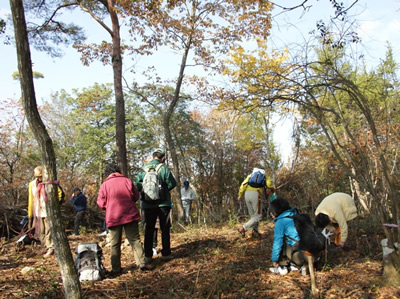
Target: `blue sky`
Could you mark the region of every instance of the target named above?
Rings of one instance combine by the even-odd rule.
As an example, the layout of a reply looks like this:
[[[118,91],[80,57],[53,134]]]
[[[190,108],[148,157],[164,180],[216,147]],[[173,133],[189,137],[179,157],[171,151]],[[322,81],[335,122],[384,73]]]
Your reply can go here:
[[[38,100],[44,97],[48,97],[51,92],[57,91],[63,88],[67,90],[89,86],[96,82],[103,83],[112,81],[112,71],[111,66],[104,66],[97,61],[88,67],[83,66],[79,60],[80,56],[74,49],[64,49],[65,55],[61,58],[52,58],[43,53],[32,50],[32,59],[34,63],[34,70],[43,73],[46,78],[34,81]],[[376,62],[383,58],[386,41],[391,41],[396,57],[400,57],[400,50],[397,42],[400,31],[400,0],[385,0],[379,1],[359,0],[356,6],[351,12],[362,22],[358,33],[362,37],[363,47],[371,62]],[[299,43],[309,38],[308,32],[315,28],[315,22],[319,19],[327,20],[332,12],[328,0],[310,0],[311,7],[305,15],[300,9],[280,15],[278,21],[273,23],[273,29],[270,41],[271,47],[279,47],[293,43]],[[11,74],[17,70],[16,52],[14,47],[0,44],[0,57],[1,69],[0,73],[1,91],[1,98],[19,96],[19,82],[12,80]],[[158,61],[157,67],[161,75],[176,74],[173,68],[178,68],[178,60],[174,60],[171,52],[166,51],[157,54],[152,58],[144,57],[134,62],[125,60],[125,67],[132,66],[135,62],[135,67],[144,70],[144,66],[154,61]],[[88,28],[87,33],[90,42],[101,40],[109,40],[108,34],[94,21],[86,13],[80,19],[84,20],[83,24]],[[9,11],[9,1],[1,1],[0,8],[0,15],[4,17]],[[297,3],[292,0],[278,0],[277,3],[284,5],[288,3]],[[129,76],[129,70],[125,70],[125,75]],[[347,4],[351,1],[343,1]],[[73,20],[77,19],[75,14]]]
[[[44,79],[35,80],[35,89],[38,102],[49,97],[51,93],[64,89],[69,92],[73,88],[81,88],[90,86],[96,83],[108,83],[113,81],[112,68],[96,62],[87,67],[82,66],[79,54],[71,49],[64,49],[65,55],[61,58],[52,58],[43,53],[32,50],[32,58],[34,65],[34,70],[44,74]],[[368,0],[359,0],[350,13],[358,18],[360,26],[358,32],[362,40],[362,45],[358,50],[363,52],[370,65],[376,65],[380,59],[384,58],[386,41],[390,41],[394,51],[395,58],[400,61],[399,35],[400,31],[400,0],[384,0],[380,1]],[[273,24],[273,28],[269,43],[271,47],[278,48],[300,43],[310,38],[309,32],[315,28],[316,21],[320,19],[327,21],[333,12],[329,0],[310,0],[309,4],[313,6],[304,14],[300,9],[280,15]],[[178,71],[180,57],[175,57],[169,50],[164,50],[151,57],[137,57],[136,62],[129,59],[124,60],[124,74],[128,79],[133,78],[129,68],[133,66],[139,71],[144,71],[147,65],[151,65],[155,62],[158,69],[158,73],[165,78],[173,78]],[[0,44],[0,84],[1,90],[0,99],[11,98],[18,98],[20,94],[19,82],[12,80],[11,76],[17,69],[16,51],[14,47]],[[86,14],[80,15],[75,14],[70,16],[73,21],[77,20],[87,28],[87,34],[90,43],[101,40],[110,40],[109,34]],[[278,141],[283,151],[287,150],[290,133],[290,122],[277,124],[279,139]],[[4,16],[10,13],[8,1],[0,1],[0,16]],[[276,3],[286,6],[304,2],[301,0],[277,0]],[[344,3],[354,2],[345,0]]]

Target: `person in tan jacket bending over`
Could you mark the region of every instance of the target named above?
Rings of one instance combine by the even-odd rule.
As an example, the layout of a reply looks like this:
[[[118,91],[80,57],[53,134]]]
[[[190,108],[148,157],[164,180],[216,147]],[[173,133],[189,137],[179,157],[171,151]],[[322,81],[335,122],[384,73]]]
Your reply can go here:
[[[315,212],[316,218],[315,217],[316,226],[322,228],[328,227],[328,229],[333,231],[335,235],[335,245],[341,248],[344,246],[348,236],[348,227],[347,222],[357,217],[357,209],[355,205],[354,200],[351,196],[345,193],[338,192],[330,195],[324,198],[318,206]]]

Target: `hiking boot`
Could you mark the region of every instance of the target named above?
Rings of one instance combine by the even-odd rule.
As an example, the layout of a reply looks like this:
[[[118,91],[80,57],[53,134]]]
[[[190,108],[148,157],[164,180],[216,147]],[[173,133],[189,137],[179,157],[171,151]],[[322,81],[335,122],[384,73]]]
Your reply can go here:
[[[273,267],[269,268],[270,272],[274,273],[275,274],[285,275],[289,272],[288,271],[287,267],[277,266],[279,267]]]
[[[173,259],[172,255],[168,255],[164,256],[161,256],[161,259],[167,261],[168,261],[172,259]]]
[[[152,261],[153,260],[152,257],[146,257],[144,258],[145,264],[150,264]]]
[[[245,236],[245,229],[243,227],[239,227],[241,228],[238,228],[238,231],[241,235],[243,239]]]
[[[147,271],[151,270],[150,266],[149,266],[145,264],[141,264],[139,267],[140,270],[143,271]]]
[[[109,279],[115,278],[121,275],[122,273],[122,269],[118,271],[111,271],[107,273],[106,274],[107,278],[111,278]]]
[[[54,249],[53,248],[49,248],[45,254],[44,255],[45,258],[49,257],[53,255],[54,255]]]

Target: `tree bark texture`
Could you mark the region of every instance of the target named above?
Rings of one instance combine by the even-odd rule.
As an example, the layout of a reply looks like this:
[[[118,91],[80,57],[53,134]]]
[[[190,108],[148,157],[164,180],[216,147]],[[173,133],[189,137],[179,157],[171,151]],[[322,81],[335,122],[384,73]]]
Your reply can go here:
[[[179,100],[182,83],[187,60],[189,51],[191,46],[191,36],[189,36],[187,40],[185,50],[182,56],[179,73],[173,97],[169,104],[167,112],[164,115],[164,122],[163,122],[166,140],[170,150],[173,163],[174,172],[177,183],[177,189],[178,199],[174,203],[178,210],[178,223],[183,217],[183,209],[181,201],[181,190],[180,177],[179,162],[174,142],[172,136],[170,126],[170,121],[175,108]]]
[[[19,71],[23,106],[30,126],[40,147],[44,169],[43,177],[44,181],[52,181],[57,179],[56,168],[56,160],[52,141],[41,119],[37,108],[33,80],[32,64],[23,5],[23,0],[10,0],[10,4],[14,26]],[[46,207],[57,258],[61,273],[66,298],[81,298],[81,288],[72,255],[61,218],[61,214],[59,206],[57,185],[47,184],[46,189],[48,196],[48,201]]]
[[[122,56],[121,51],[120,28],[118,17],[115,11],[115,0],[108,0],[108,10],[111,17],[112,25],[112,46],[113,44],[112,53],[112,63],[114,79],[114,88],[116,104],[116,146],[117,162],[121,169],[122,174],[126,175],[128,174],[126,145],[125,110],[125,105],[122,84]]]

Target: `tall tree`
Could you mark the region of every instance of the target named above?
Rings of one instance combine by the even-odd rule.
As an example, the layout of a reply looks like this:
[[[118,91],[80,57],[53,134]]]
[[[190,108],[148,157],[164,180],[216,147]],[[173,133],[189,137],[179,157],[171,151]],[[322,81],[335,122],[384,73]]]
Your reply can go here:
[[[51,138],[50,138],[37,110],[33,79],[32,64],[24,11],[23,0],[10,0],[10,4],[14,26],[18,63],[20,78],[23,106],[30,126],[40,146],[44,168],[44,180],[53,181],[57,180],[56,161]],[[53,184],[46,184],[45,188],[50,196],[46,207],[49,218],[57,258],[61,272],[66,298],[81,298],[81,289],[68,241],[65,232],[61,218],[57,193],[57,185]]]
[[[398,174],[397,159],[398,147],[394,146],[395,140],[391,136],[398,134],[398,129],[388,117],[392,115],[392,110],[398,98],[397,80],[394,75],[396,65],[390,55],[384,65],[379,68],[379,77],[374,72],[370,73],[352,66],[351,57],[346,55],[345,48],[346,43],[331,42],[323,43],[316,55],[305,54],[295,63],[287,63],[280,73],[266,68],[254,77],[251,73],[242,78],[236,75],[248,67],[243,64],[236,67],[241,71],[229,73],[242,84],[242,89],[251,90],[248,97],[243,97],[243,104],[249,103],[255,98],[259,101],[261,106],[279,101],[284,101],[297,104],[302,117],[313,124],[315,132],[324,136],[323,144],[350,179],[358,183],[361,191],[360,197],[368,193],[373,203],[372,211],[383,226],[383,230],[391,245],[399,241],[400,231],[393,232],[384,225],[393,222],[399,226],[399,206],[400,200],[398,182],[395,178]],[[385,264],[385,273],[391,273],[386,276],[395,284],[400,284],[400,277],[397,272],[400,267],[400,253],[398,248],[391,257],[391,261]],[[268,84],[261,84],[267,75],[278,79]],[[379,87],[376,82],[383,82]]]
[[[106,50],[106,53],[111,55],[111,61],[113,69],[114,90],[116,107],[115,111],[116,115],[115,122],[117,163],[120,167],[123,174],[127,174],[128,172],[127,154],[126,147],[126,126],[125,105],[122,81],[122,51],[120,31],[120,26],[118,14],[119,9],[116,4],[125,1],[105,0],[96,0],[92,1],[73,1],[72,4],[78,4],[82,10],[90,14],[93,19],[95,20],[110,34],[112,42],[110,52],[108,46],[102,47],[103,50]],[[104,23],[102,19],[103,11],[99,9],[99,5],[104,7],[110,17],[112,26],[111,28]],[[82,45],[76,47],[81,51],[85,52],[88,48]],[[108,58],[104,60],[108,62]]]
[[[82,46],[82,42],[85,38],[82,28],[72,23],[66,24],[60,20],[63,11],[69,11],[77,7],[90,14],[92,18],[98,22],[110,35],[112,40],[111,45],[107,43],[103,42],[102,47],[103,53],[103,62],[108,64],[111,56],[111,61],[113,69],[115,101],[116,108],[115,131],[117,161],[120,166],[123,173],[127,173],[126,143],[125,128],[125,106],[122,85],[122,56],[120,30],[120,26],[118,16],[118,9],[115,0],[91,0],[87,1],[75,0],[63,1],[65,0],[53,0],[49,1],[41,1],[27,2],[28,10],[36,20],[41,20],[41,24],[30,23],[29,30],[30,40],[36,49],[48,52],[51,56],[61,56],[62,53],[57,46],[62,43],[68,44],[73,43],[79,50],[84,51],[89,48]],[[106,25],[103,21],[105,15],[109,15],[111,20],[111,28]],[[83,59],[87,64],[88,59]]]
[[[259,37],[264,38],[268,37],[270,26],[270,18],[269,13],[273,5],[267,1],[215,1],[184,0],[180,1],[154,1],[148,8],[148,12],[143,15],[143,3],[126,1],[125,11],[130,19],[131,30],[135,39],[142,40],[143,44],[136,49],[142,53],[164,45],[178,52],[180,56],[180,61],[175,83],[173,95],[165,95],[165,102],[166,106],[163,120],[165,137],[173,160],[174,173],[177,178],[178,186],[177,190],[180,194],[180,169],[176,146],[172,140],[171,119],[177,104],[181,99],[181,90],[183,86],[187,67],[193,65],[201,66],[208,71],[219,72],[217,57],[226,54],[232,46],[247,40]],[[178,200],[179,218],[183,216],[183,210]],[[207,85],[202,81],[203,86]]]
[[[52,95],[51,101],[45,103],[42,113],[44,119],[49,128],[50,135],[54,137],[59,166],[64,169],[68,169],[71,176],[67,180],[72,183],[76,180],[81,180],[78,175],[75,179],[72,174],[86,174],[85,182],[95,181],[100,182],[102,181],[104,162],[110,159],[115,159],[115,151],[112,150],[115,138],[115,106],[112,101],[113,97],[112,87],[107,85],[94,84],[93,86],[85,88],[81,90],[75,89],[69,94],[62,90]]]

